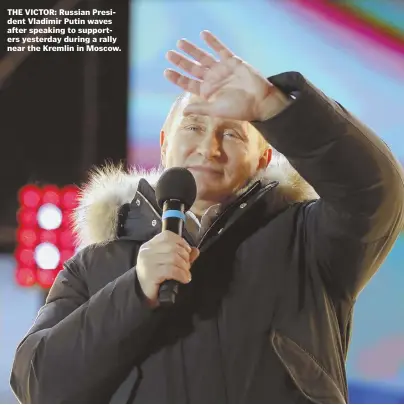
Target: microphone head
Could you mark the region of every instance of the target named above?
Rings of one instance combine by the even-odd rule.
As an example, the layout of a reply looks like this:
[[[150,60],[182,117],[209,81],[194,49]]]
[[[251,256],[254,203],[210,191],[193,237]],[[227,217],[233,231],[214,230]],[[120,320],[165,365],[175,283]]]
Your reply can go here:
[[[192,174],[188,169],[180,167],[174,167],[164,171],[156,186],[156,196],[157,202],[160,208],[163,209],[164,202],[168,200],[178,200],[185,204],[185,210],[188,211],[191,207],[196,199],[197,189],[195,180]]]

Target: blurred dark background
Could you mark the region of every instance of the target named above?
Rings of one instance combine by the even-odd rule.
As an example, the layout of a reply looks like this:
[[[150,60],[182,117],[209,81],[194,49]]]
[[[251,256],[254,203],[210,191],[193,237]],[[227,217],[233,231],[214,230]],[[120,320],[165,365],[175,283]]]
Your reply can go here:
[[[33,184],[41,187],[50,183],[61,187],[72,184],[78,185],[87,180],[87,173],[95,165],[103,164],[106,160],[115,163],[126,160],[127,104],[128,82],[128,35],[129,1],[84,0],[75,2],[82,9],[115,9],[112,27],[122,52],[34,52],[28,55],[7,53],[6,33],[7,8],[52,8],[60,2],[54,0],[3,0],[0,5],[1,42],[0,53],[0,232],[0,403],[17,403],[9,387],[9,379],[13,355],[18,343],[28,330],[45,298],[47,291],[39,286],[25,287],[18,284],[16,278],[16,265],[13,255],[16,247],[17,229],[18,192],[25,184]]]
[[[128,34],[129,2],[124,0],[109,1],[105,0],[85,0],[78,2],[81,9],[91,8],[110,9],[112,4],[116,13],[113,18],[113,28],[123,52],[33,52],[24,59],[0,85],[0,133],[3,144],[0,150],[1,197],[0,202],[0,248],[3,252],[12,251],[15,239],[17,196],[19,188],[28,183],[61,185],[80,183],[86,179],[86,173],[92,166],[103,163],[107,159],[116,163],[126,158],[126,145],[128,74]],[[0,33],[6,32],[7,8],[32,8],[34,2],[42,8],[52,8],[58,2],[54,0],[42,0],[35,2],[27,0],[2,1]],[[3,65],[6,53],[5,38],[1,38],[3,43],[0,55],[0,73],[5,70]]]

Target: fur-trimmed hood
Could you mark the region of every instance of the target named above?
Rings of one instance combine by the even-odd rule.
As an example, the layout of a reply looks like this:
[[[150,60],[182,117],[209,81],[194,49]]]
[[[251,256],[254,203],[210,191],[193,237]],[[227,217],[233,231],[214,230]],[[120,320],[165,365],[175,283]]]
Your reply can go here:
[[[78,205],[73,214],[73,222],[79,250],[89,245],[107,242],[116,238],[118,221],[118,214],[121,206],[132,201],[136,193],[139,181],[143,177],[151,186],[155,185],[163,170],[162,168],[147,171],[134,168],[125,171],[122,166],[107,165],[93,170],[90,174],[89,180],[80,190]],[[268,168],[257,176],[253,181],[260,180],[264,183],[279,181],[278,189],[289,202],[300,202],[318,198],[317,192],[297,173],[282,155],[274,157]]]

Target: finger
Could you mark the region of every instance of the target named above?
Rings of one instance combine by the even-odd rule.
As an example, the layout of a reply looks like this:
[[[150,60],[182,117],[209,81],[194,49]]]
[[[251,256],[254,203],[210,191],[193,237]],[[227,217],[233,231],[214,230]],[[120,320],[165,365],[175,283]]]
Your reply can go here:
[[[203,79],[204,75],[207,69],[202,67],[199,63],[195,62],[175,51],[169,51],[165,57],[172,63],[185,71],[190,74],[198,78],[199,79]]]
[[[191,264],[199,257],[200,253],[199,249],[194,247],[192,247],[192,251],[191,251],[189,260]]]
[[[197,61],[204,67],[210,68],[215,65],[217,61],[214,56],[198,47],[193,44],[185,39],[182,39],[177,42],[177,47],[186,53],[191,56]]]
[[[190,263],[190,252],[186,249],[181,246],[176,246],[176,250],[175,253],[177,254],[184,260],[188,263]]]
[[[174,280],[184,284],[186,284],[190,282],[192,278],[190,272],[183,269],[174,265],[168,265],[166,264],[160,267],[160,269],[161,273],[159,278],[158,279],[158,285],[167,280]]]
[[[153,255],[152,261],[155,265],[159,266],[170,265],[178,267],[185,271],[189,271],[190,267],[189,255],[185,259],[181,256],[176,253],[171,252],[154,252]]]
[[[184,259],[184,258],[177,254],[173,256],[172,260],[172,264],[180,268],[185,271],[189,271],[190,267],[189,256],[188,259]]]
[[[228,48],[215,36],[209,31],[205,30],[206,31],[202,31],[201,36],[208,46],[212,48],[213,50],[219,54],[221,59],[231,58],[231,57],[235,56],[233,52]]]
[[[191,252],[191,248],[185,244],[180,244],[172,241],[168,241],[161,242],[159,245],[155,246],[153,250],[149,250],[151,255],[166,255],[170,254],[173,256],[177,255],[181,257],[186,261],[189,262],[190,252]]]
[[[166,69],[164,72],[165,77],[171,82],[176,85],[189,92],[198,96],[200,95],[200,82],[197,80],[191,79],[171,69]]]
[[[178,277],[177,281],[181,282],[182,283],[187,284],[192,281],[192,276],[189,270],[185,271],[179,271],[179,270],[177,271]]]
[[[185,249],[190,253],[191,252],[191,248],[186,240],[177,234],[171,231],[167,230],[164,230],[160,235],[160,237],[167,241],[172,241],[174,242]]]

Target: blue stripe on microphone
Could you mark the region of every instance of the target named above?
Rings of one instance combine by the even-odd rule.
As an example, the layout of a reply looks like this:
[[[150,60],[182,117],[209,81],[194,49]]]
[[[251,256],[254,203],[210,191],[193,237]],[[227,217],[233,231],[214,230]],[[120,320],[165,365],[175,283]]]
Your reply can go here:
[[[163,220],[169,218],[177,218],[182,219],[185,223],[186,218],[185,214],[178,210],[168,210],[163,213],[162,218]]]

